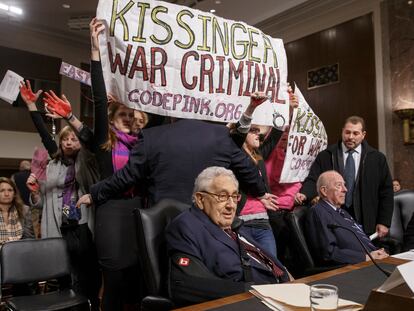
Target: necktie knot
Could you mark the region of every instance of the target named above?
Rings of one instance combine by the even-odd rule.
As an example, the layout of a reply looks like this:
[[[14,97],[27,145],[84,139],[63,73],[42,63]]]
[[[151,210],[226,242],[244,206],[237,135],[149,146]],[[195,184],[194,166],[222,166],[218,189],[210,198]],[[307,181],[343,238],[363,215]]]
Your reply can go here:
[[[357,151],[354,149],[350,149],[346,152],[350,155],[351,155]]]

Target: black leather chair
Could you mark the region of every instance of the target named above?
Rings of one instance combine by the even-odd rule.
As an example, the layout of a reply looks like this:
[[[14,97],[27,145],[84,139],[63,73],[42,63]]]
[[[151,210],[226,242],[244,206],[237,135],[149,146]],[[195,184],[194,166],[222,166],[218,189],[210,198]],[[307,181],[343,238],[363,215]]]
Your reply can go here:
[[[401,249],[404,241],[404,234],[406,230],[408,224],[414,213],[414,191],[410,190],[402,190],[394,195],[394,209],[388,238],[396,242],[397,246]]]
[[[389,233],[390,237],[402,243],[403,239],[404,232],[414,212],[414,191],[410,190],[402,190],[394,195],[394,209]]]
[[[70,266],[66,243],[62,238],[51,238],[37,240],[29,239],[10,242],[3,245],[0,251],[1,284],[20,284],[57,279],[70,275]],[[6,307],[10,310],[18,310],[22,311],[26,310],[35,311],[64,310],[90,310],[88,299],[70,289],[66,289],[39,295],[21,296],[13,297],[7,300]]]
[[[289,257],[290,261],[286,262],[286,266],[295,278],[298,278],[323,272],[338,268],[345,265],[323,266],[319,266],[315,263],[305,237],[304,226],[307,210],[310,208],[306,206],[296,206],[293,211],[285,214],[285,221],[287,224],[289,232],[289,239],[288,243]]]
[[[136,209],[135,213],[137,221],[137,232],[139,259],[144,277],[144,282],[148,295],[142,301],[141,306],[142,310],[150,310],[154,311],[161,310],[171,310],[174,306],[173,302],[169,299],[166,287],[167,283],[168,268],[169,262],[165,244],[164,231],[169,222],[180,213],[191,206],[171,199],[166,199],[161,201],[153,207],[146,209]]]

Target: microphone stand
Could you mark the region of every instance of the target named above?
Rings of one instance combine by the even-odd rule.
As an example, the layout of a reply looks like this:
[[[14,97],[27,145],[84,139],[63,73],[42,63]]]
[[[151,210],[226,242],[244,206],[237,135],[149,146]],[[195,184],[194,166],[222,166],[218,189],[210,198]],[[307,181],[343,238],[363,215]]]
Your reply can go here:
[[[348,231],[352,233],[356,238],[359,242],[360,244],[363,248],[365,252],[377,268],[382,272],[388,277],[392,274],[388,271],[379,266],[376,261],[372,256],[369,251],[361,240],[355,232],[348,228],[344,226],[336,224],[328,224],[327,227],[334,230],[338,228],[340,228]]]
[[[243,271],[244,280],[248,283],[253,281],[252,273],[250,263],[250,259],[246,251],[239,240],[238,232],[241,226],[242,226],[244,222],[241,218],[235,217],[231,226],[231,230],[236,233],[236,243],[238,244],[242,269]]]

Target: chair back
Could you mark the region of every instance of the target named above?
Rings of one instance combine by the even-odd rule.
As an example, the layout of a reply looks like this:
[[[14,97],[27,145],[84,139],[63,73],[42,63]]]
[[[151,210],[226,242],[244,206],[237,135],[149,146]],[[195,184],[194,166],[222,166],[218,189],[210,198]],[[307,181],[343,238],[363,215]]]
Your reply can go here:
[[[144,276],[145,285],[149,295],[162,295],[164,290],[162,277],[168,275],[168,255],[166,250],[166,246],[164,234],[164,230],[171,220],[183,211],[191,207],[190,206],[172,199],[164,199],[152,207],[145,209],[136,209],[135,211],[137,222],[137,232],[139,259]]]
[[[295,260],[294,266],[299,268],[303,271],[314,268],[315,267],[315,263],[313,259],[306,240],[304,232],[304,226],[307,210],[308,212],[309,207],[305,206],[296,206],[292,212],[287,214],[285,219],[287,221],[290,232],[290,239],[289,244],[291,249],[293,253],[293,257]]]
[[[394,195],[394,209],[389,234],[391,238],[396,240],[400,243],[403,243],[403,236],[409,222],[414,212],[414,191],[410,190],[402,190]]]
[[[15,284],[33,282],[58,278],[70,274],[70,266],[66,243],[62,238],[48,238],[46,239],[27,239],[9,242],[4,244],[1,248],[0,252],[1,284]]]

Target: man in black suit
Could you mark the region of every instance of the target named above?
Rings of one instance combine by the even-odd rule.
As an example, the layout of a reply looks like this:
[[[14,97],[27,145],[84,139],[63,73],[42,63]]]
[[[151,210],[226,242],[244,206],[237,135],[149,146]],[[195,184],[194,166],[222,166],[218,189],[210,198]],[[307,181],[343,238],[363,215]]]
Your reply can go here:
[[[209,167],[202,171],[195,181],[193,196],[194,205],[188,210],[177,216],[166,229],[166,238],[169,255],[171,259],[171,268],[169,281],[170,291],[175,302],[187,304],[226,296],[248,290],[251,284],[277,283],[289,281],[288,273],[282,264],[274,257],[259,249],[252,238],[240,223],[238,228],[233,222],[240,197],[238,190],[238,183],[232,171],[219,167]]]
[[[370,252],[374,259],[381,259],[389,256],[383,249],[377,249],[371,242],[369,238],[363,231],[360,225],[353,219],[349,213],[341,208],[344,203],[347,190],[344,180],[338,172],[334,171],[328,171],[321,174],[317,181],[317,187],[320,198],[319,202],[309,210],[306,221],[305,229],[307,234],[307,240],[310,245],[311,251],[315,258],[321,263],[326,264],[339,263],[352,264],[364,261],[369,259],[355,236],[350,232],[340,227],[334,228],[327,228],[330,224],[342,226],[351,230],[355,233]]]
[[[329,146],[324,151],[320,152],[311,167],[309,174],[303,183],[301,190],[297,193],[295,198],[297,204],[304,204],[306,201],[311,202],[317,195],[316,181],[323,172],[330,170],[334,170],[340,173],[344,178],[348,190],[343,208],[347,210],[363,227],[364,231],[368,234],[377,232],[380,238],[387,234],[390,226],[393,212],[393,193],[392,180],[386,158],[382,153],[368,145],[365,139],[366,132],[363,118],[356,116],[351,116],[345,120],[344,126],[342,130],[342,140],[335,144]]]
[[[83,196],[78,202],[78,206],[83,203],[88,204],[92,202],[99,205],[116,196],[123,193],[136,184],[138,190],[147,190],[149,205],[153,205],[164,198],[172,198],[191,205],[191,193],[194,181],[198,174],[208,166],[219,166],[231,169],[240,181],[243,190],[254,196],[259,197],[267,209],[276,209],[274,196],[266,193],[264,184],[258,172],[257,168],[247,156],[233,141],[228,130],[224,125],[211,123],[204,121],[187,119],[183,119],[174,123],[143,130],[139,136],[138,142],[131,151],[128,162],[125,167],[110,177],[90,187],[90,195]]]

